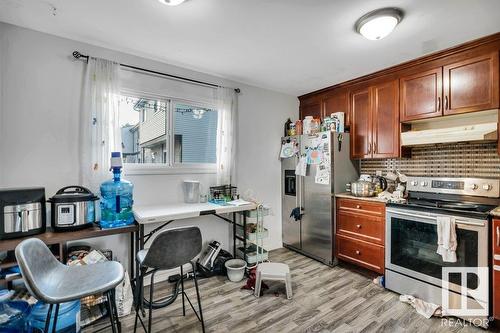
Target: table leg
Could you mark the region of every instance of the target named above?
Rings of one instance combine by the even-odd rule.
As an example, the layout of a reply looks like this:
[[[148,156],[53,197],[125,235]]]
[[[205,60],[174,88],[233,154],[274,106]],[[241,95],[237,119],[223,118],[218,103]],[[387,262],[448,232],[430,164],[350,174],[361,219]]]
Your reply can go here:
[[[233,255],[235,259],[236,257],[236,213],[234,212],[232,213],[233,227]]]
[[[246,214],[243,214],[243,242],[245,251],[246,251],[247,243],[247,224],[246,226],[247,221]],[[244,257],[243,259],[245,259]]]
[[[135,276],[135,237],[136,239],[135,235],[136,233],[135,231],[130,233],[130,255],[129,262],[130,268],[129,266],[130,277],[132,280]]]

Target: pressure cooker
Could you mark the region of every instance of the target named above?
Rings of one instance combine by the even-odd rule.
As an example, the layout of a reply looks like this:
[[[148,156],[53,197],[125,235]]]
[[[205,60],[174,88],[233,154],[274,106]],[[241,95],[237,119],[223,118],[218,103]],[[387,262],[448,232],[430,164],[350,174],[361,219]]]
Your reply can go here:
[[[52,226],[55,231],[60,231],[77,230],[92,226],[96,219],[95,203],[99,198],[88,189],[81,186],[68,186],[61,189],[52,197],[48,200],[51,204],[51,210]]]

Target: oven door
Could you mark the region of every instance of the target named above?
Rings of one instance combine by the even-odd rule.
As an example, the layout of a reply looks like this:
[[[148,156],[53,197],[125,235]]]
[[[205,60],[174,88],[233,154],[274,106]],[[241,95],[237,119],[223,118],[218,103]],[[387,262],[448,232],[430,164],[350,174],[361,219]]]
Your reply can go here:
[[[488,243],[488,227],[487,220],[483,220],[461,217],[455,217],[457,240],[457,263],[444,262],[440,255],[436,253],[437,247],[437,214],[419,211],[394,208],[387,208],[386,213],[386,268],[393,271],[434,285],[440,288],[442,287],[442,267],[488,267],[487,247]],[[450,274],[449,289],[461,293],[461,275]],[[478,285],[477,274],[467,274],[467,288],[476,289]]]

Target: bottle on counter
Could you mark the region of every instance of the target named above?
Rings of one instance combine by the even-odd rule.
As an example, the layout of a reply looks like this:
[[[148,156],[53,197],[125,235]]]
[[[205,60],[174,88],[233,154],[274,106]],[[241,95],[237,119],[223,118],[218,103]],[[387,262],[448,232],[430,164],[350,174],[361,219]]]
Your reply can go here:
[[[101,211],[101,217],[100,226],[103,228],[114,228],[129,225],[134,223],[134,218],[132,209],[133,203],[133,184],[130,182],[121,178],[122,161],[120,152],[112,152],[111,157],[111,169],[113,173],[113,179],[103,182],[100,187],[101,197],[101,201],[100,205]]]
[[[285,122],[284,127],[284,136],[289,136],[290,126],[292,123],[291,119],[289,117],[288,120]]]
[[[313,120],[313,117],[311,116],[307,116],[304,118],[303,125],[303,134],[307,135],[311,134],[311,128]]]

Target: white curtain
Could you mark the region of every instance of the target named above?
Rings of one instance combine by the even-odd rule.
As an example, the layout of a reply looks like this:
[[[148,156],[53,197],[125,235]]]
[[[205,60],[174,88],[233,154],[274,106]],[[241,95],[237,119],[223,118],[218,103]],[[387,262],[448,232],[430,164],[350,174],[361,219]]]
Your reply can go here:
[[[231,184],[235,184],[236,180],[236,169],[235,165],[236,145],[236,133],[235,133],[237,117],[237,96],[234,89],[218,87],[216,91],[216,95],[217,109],[219,113],[217,132],[217,184],[222,185]]]
[[[80,183],[90,189],[95,193],[99,193],[100,184],[105,180],[112,177],[109,171],[111,151],[121,151],[121,132],[119,122],[119,107],[120,85],[119,77],[120,69],[120,64],[105,59],[89,58],[86,70],[80,124],[80,154],[81,158],[80,173]]]

